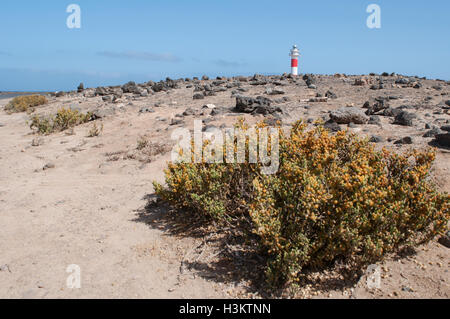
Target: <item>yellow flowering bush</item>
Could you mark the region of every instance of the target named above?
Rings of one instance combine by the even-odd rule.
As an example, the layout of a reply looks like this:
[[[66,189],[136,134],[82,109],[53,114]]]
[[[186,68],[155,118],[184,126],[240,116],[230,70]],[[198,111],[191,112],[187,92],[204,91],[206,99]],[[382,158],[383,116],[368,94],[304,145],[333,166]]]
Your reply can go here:
[[[166,188],[157,182],[153,183],[157,194],[163,199],[180,208],[196,213],[196,217],[210,219],[220,223],[234,221],[239,224],[248,214],[248,204],[253,194],[252,181],[259,172],[260,164],[256,163],[249,163],[247,156],[244,163],[235,163],[231,164],[219,163],[208,163],[208,158],[202,156],[202,163],[194,163],[194,141],[192,141],[191,163],[169,163],[168,168],[165,172],[166,178]],[[236,124],[236,128],[247,130],[246,124],[242,120]],[[234,144],[235,154],[237,151],[237,140]],[[203,146],[204,151],[208,145],[208,140]],[[246,139],[246,150],[250,140]],[[224,155],[226,150],[224,145]]]
[[[27,112],[31,113],[34,109],[34,107],[43,105],[49,102],[45,96],[37,95],[28,95],[26,96],[19,96],[14,98],[5,106],[5,110],[9,113]]]
[[[262,175],[259,170],[262,164],[210,164],[206,163],[194,164],[183,163],[171,164],[166,172],[166,188],[154,182],[157,194],[164,200],[204,218],[217,221],[228,221],[256,237],[267,260],[266,277],[271,284],[295,283],[304,267],[320,268],[328,266],[339,260],[357,269],[382,259],[385,254],[392,252],[405,245],[413,246],[427,242],[446,229],[449,216],[449,196],[438,192],[428,178],[435,155],[431,150],[420,151],[414,150],[402,155],[392,153],[384,149],[379,151],[367,140],[344,131],[333,135],[321,126],[308,130],[305,124],[298,122],[292,128],[288,136],[280,130],[279,171],[272,175]]]
[[[41,134],[50,134],[50,133],[63,131],[69,128],[88,122],[92,119],[92,114],[88,112],[89,113],[84,114],[76,110],[69,109],[65,108],[62,108],[57,111],[57,113],[49,116],[43,116],[35,115],[31,117],[31,121],[30,126],[31,129],[36,129],[37,132]]]

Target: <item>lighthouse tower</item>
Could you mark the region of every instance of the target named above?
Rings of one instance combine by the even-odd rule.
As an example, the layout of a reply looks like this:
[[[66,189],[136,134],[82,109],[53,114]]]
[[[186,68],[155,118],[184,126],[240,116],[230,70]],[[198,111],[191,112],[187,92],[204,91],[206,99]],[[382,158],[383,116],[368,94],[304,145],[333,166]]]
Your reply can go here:
[[[294,45],[290,52],[291,60],[291,74],[295,76],[299,75],[298,74],[298,59],[300,55],[300,52],[296,45]]]

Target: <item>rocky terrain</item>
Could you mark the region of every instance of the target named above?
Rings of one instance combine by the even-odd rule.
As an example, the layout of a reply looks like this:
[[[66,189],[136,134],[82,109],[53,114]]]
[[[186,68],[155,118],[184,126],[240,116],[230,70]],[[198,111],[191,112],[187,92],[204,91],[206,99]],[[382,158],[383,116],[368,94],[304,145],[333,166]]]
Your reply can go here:
[[[317,119],[322,119],[329,131],[348,130],[366,136],[379,147],[386,147],[401,152],[411,148],[436,147],[437,155],[432,177],[441,191],[450,192],[450,82],[385,73],[381,75],[354,76],[342,75],[267,76],[257,75],[251,77],[183,79],[137,84],[133,82],[114,87],[85,88],[82,84],[74,92],[56,92],[49,97],[49,103],[35,110],[35,114],[50,114],[62,107],[93,113],[97,127],[102,127],[99,137],[89,133],[94,123],[87,123],[66,131],[45,136],[35,134],[28,126],[29,116],[23,112],[10,115],[0,109],[0,220],[2,227],[0,234],[0,298],[223,298],[238,297],[257,298],[266,296],[249,276],[241,273],[241,258],[223,260],[222,248],[209,238],[177,230],[177,224],[167,217],[163,208],[156,209],[151,205],[153,190],[151,181],[164,181],[163,170],[169,160],[172,147],[171,132],[178,127],[193,129],[193,120],[202,119],[205,129],[229,127],[241,116],[251,124],[265,119],[269,124],[278,121],[287,127],[301,118],[312,126]],[[448,235],[403,256],[390,256],[381,265],[381,288],[369,290],[364,276],[359,282],[345,282],[339,279],[325,280],[322,274],[314,274],[316,281],[301,288],[295,296],[299,298],[450,298],[449,253],[450,239]],[[67,267],[73,263],[81,267],[81,289],[70,289],[66,287]],[[8,103],[10,99],[2,99],[0,108]]]

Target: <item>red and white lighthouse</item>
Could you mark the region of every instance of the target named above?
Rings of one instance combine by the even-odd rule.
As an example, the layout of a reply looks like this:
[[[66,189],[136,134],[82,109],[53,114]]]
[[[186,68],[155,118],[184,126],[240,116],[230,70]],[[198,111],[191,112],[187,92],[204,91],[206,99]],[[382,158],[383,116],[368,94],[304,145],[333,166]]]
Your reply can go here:
[[[299,75],[298,74],[298,59],[300,55],[300,52],[296,45],[294,45],[290,52],[291,60],[291,74],[295,76]]]

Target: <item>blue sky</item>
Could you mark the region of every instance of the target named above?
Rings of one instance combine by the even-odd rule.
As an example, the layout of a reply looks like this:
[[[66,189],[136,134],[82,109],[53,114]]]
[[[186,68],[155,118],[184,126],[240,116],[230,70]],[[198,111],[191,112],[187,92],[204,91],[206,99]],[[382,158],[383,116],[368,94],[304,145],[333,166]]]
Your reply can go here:
[[[127,0],[50,0],[44,1],[2,0],[0,7],[0,90],[73,90],[81,81],[88,87],[120,84],[132,80],[139,82],[162,79],[168,76],[174,78],[207,75],[211,76],[224,75],[279,74],[289,71],[290,63],[288,54],[292,44],[297,43],[301,49],[300,72],[330,74],[336,73],[359,74],[385,71],[450,80],[450,0],[421,1],[417,0],[340,0],[295,1],[285,0]],[[73,2],[81,7],[81,29],[68,29],[66,7]],[[381,6],[381,29],[368,29],[366,7],[373,3]]]

